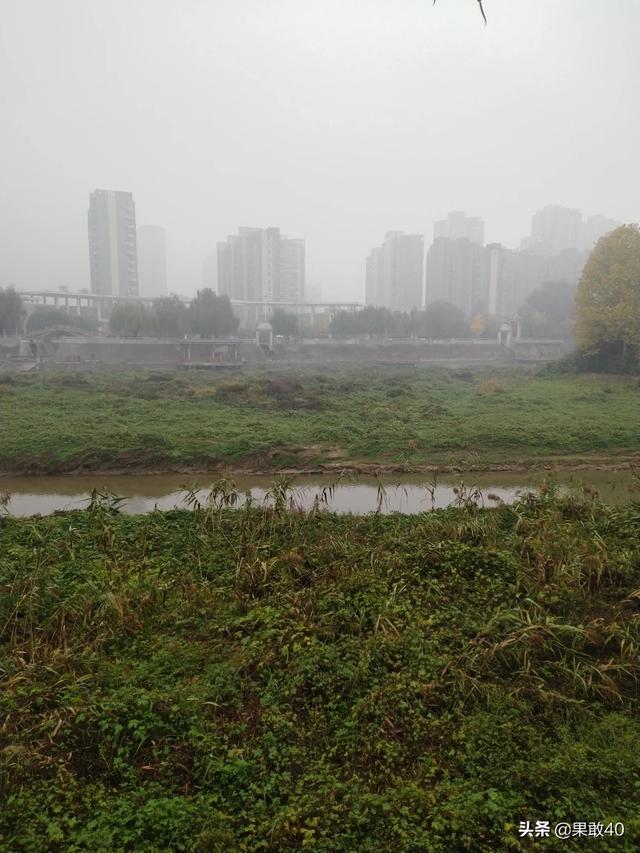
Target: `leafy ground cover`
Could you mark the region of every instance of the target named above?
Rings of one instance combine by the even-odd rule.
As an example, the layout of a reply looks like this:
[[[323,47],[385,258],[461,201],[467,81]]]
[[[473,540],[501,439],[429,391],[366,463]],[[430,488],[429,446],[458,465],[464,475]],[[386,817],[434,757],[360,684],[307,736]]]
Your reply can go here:
[[[524,465],[546,460],[630,458],[640,449],[640,388],[637,378],[591,375],[569,376],[540,376],[379,367],[374,374],[370,368],[281,370],[234,374],[154,373],[113,376],[74,373],[8,377],[0,381],[0,471],[49,472],[110,469],[210,469],[226,466],[237,469],[266,470],[378,465],[399,466],[453,465],[480,468],[494,464]]]
[[[233,509],[234,492],[220,487],[206,507],[136,517],[119,514],[114,501],[96,496],[86,511],[22,520],[3,518],[0,536],[0,848],[9,850],[276,851],[492,851],[533,849],[516,831],[524,820],[625,822],[625,836],[588,841],[597,850],[636,851],[640,845],[640,717],[638,710],[640,619],[640,503],[608,508],[595,499],[560,497],[548,491],[512,506],[478,510],[463,491],[458,507],[415,516],[348,516],[290,511],[284,487],[274,487],[274,507]],[[544,850],[584,850],[585,838],[544,842]]]

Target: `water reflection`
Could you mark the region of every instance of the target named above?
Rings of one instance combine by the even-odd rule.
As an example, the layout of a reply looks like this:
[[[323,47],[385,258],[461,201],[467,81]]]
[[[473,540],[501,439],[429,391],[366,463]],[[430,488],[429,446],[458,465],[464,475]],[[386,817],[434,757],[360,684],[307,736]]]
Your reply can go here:
[[[377,478],[361,476],[341,480],[328,476],[300,476],[290,478],[294,488],[293,498],[297,506],[309,508],[324,494],[328,508],[337,512],[365,513],[374,511],[416,513],[453,504],[476,489],[480,490],[479,502],[492,506],[501,501],[510,504],[526,492],[538,490],[548,476],[541,473],[484,473],[478,474],[439,475],[436,482],[430,475],[394,475]],[[0,477],[0,491],[12,495],[8,508],[12,515],[25,516],[86,507],[93,488],[124,497],[123,511],[138,514],[153,511],[155,507],[164,510],[185,506],[185,488],[191,488],[200,502],[205,503],[215,476],[166,475],[97,475],[50,477]],[[584,470],[579,472],[554,474],[552,479],[564,489],[580,490],[585,488],[596,491],[605,502],[621,504],[635,496],[639,500],[638,482],[629,471],[608,471]],[[276,477],[235,477],[236,487],[241,494],[240,504],[244,502],[244,493],[250,493],[255,502],[264,503]]]

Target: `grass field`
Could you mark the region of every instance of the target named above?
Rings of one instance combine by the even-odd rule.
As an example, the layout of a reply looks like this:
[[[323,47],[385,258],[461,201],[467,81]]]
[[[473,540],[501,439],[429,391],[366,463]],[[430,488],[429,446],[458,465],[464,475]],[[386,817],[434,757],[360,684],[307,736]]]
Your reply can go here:
[[[588,839],[597,850],[636,851],[640,848],[640,716],[638,712],[640,564],[640,503],[614,508],[546,493],[513,506],[481,511],[469,506],[415,516],[343,516],[285,512],[283,494],[273,511],[224,509],[232,496],[218,493],[218,503],[206,508],[136,517],[120,515],[102,498],[83,512],[27,520],[3,519],[0,535],[0,849],[15,851],[349,851],[503,851],[538,849],[517,834],[520,821],[625,823],[625,836]],[[551,850],[585,850],[585,838],[543,842]]]
[[[635,378],[588,375],[568,376],[490,375],[458,371],[379,368],[375,369],[314,369],[232,374],[155,373],[114,376],[68,373],[13,377],[0,381],[0,471],[56,472],[113,468],[136,469],[214,468],[220,466],[258,470],[376,465],[401,466],[523,464],[566,457],[614,458],[638,454],[640,447],[640,386]]]

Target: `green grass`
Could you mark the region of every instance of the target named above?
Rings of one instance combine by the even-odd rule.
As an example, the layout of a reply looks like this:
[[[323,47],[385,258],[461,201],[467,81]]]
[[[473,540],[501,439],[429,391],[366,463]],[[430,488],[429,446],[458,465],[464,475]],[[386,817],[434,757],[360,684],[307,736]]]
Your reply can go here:
[[[533,848],[517,836],[521,820],[625,822],[626,836],[596,840],[597,850],[636,851],[640,844],[640,717],[638,713],[640,562],[640,503],[617,508],[543,492],[541,497],[493,510],[456,508],[415,516],[303,514],[276,510],[227,510],[223,506],[134,517],[114,513],[107,500],[95,499],[88,511],[24,520],[5,518],[0,529],[0,849],[15,851],[346,851],[507,851]],[[580,838],[547,844],[549,850],[582,850]]]
[[[561,376],[500,375],[381,367],[377,370],[328,368],[217,375],[194,373],[144,374],[117,376],[67,374],[22,376],[0,383],[0,470],[62,471],[76,469],[209,467],[224,466],[270,470],[286,467],[310,468],[326,464],[433,465],[469,465],[512,464],[597,454],[604,458],[637,453],[640,443],[640,387],[636,378],[591,375]]]

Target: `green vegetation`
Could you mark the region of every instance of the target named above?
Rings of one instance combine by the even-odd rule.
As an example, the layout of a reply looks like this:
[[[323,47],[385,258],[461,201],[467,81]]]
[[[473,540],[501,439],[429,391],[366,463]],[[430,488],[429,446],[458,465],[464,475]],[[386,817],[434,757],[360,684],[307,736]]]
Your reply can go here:
[[[24,313],[22,304],[22,300],[18,292],[12,287],[0,288],[0,335],[18,335],[22,327]]]
[[[610,232],[598,242],[585,266],[577,288],[575,312],[577,341],[586,354],[598,354],[603,362],[631,366],[637,370],[640,366],[640,227],[636,225],[627,225]]]
[[[294,314],[288,313],[282,309],[278,308],[273,313],[269,321],[272,327],[274,335],[282,336],[288,338],[295,337],[300,334],[300,329],[298,317]]]
[[[34,309],[27,317],[25,330],[27,334],[38,332],[46,329],[58,327],[69,327],[94,333],[94,335],[97,331],[97,319],[91,317],[74,314],[51,306],[42,306],[44,307]]]
[[[518,823],[525,820],[625,822],[626,837],[597,839],[597,850],[636,851],[640,843],[639,793],[640,503],[613,509],[588,498],[560,498],[548,490],[511,507],[478,510],[463,490],[458,507],[417,516],[354,516],[288,511],[286,485],[275,486],[273,509],[229,509],[238,495],[220,483],[206,507],[136,517],[120,515],[112,498],[95,496],[87,511],[23,520],[4,518],[0,533],[0,849],[16,851],[344,851],[494,851],[531,849],[531,842],[518,837]],[[548,849],[583,850],[584,839],[574,837]]]
[[[368,306],[359,312],[338,312],[331,321],[330,330],[334,338],[359,336],[406,338],[413,337],[435,339],[468,339],[472,337],[495,340],[500,326],[500,319],[479,309],[469,323],[460,308],[444,300],[431,302],[424,310],[415,310],[408,312],[392,311],[388,308]],[[518,312],[523,321],[522,328],[525,337],[571,340],[571,314],[574,303],[575,288],[563,281],[551,281],[544,283],[531,293]]]
[[[330,330],[334,337],[346,337],[363,336],[378,337],[389,336],[398,338],[421,337],[440,339],[456,338],[463,339],[474,336],[495,338],[496,330],[492,324],[484,324],[478,329],[475,323],[467,324],[463,312],[457,307],[447,301],[437,301],[432,303],[424,310],[414,310],[410,312],[393,311],[384,307],[368,306],[357,312],[339,311],[331,321]]]
[[[267,370],[262,372],[173,372],[117,376],[75,373],[22,375],[0,379],[0,470],[42,472],[112,469],[187,470],[226,467],[249,470],[305,469],[389,466],[395,469],[448,465],[463,468],[575,461],[613,461],[637,457],[640,425],[640,390],[637,379],[628,377],[498,374],[379,367],[364,369]]]
[[[204,338],[225,337],[236,333],[238,326],[238,319],[232,313],[230,300],[227,295],[219,296],[210,289],[199,290],[188,309],[176,296],[156,300],[151,308],[142,303],[129,303],[118,305],[112,311],[109,322],[110,330],[115,334],[134,338],[139,336],[158,337],[181,337],[185,334],[198,335]]]
[[[525,338],[546,338],[566,340],[571,339],[571,318],[575,300],[575,287],[565,281],[550,281],[543,284],[531,293],[518,313],[522,319],[522,333]]]

